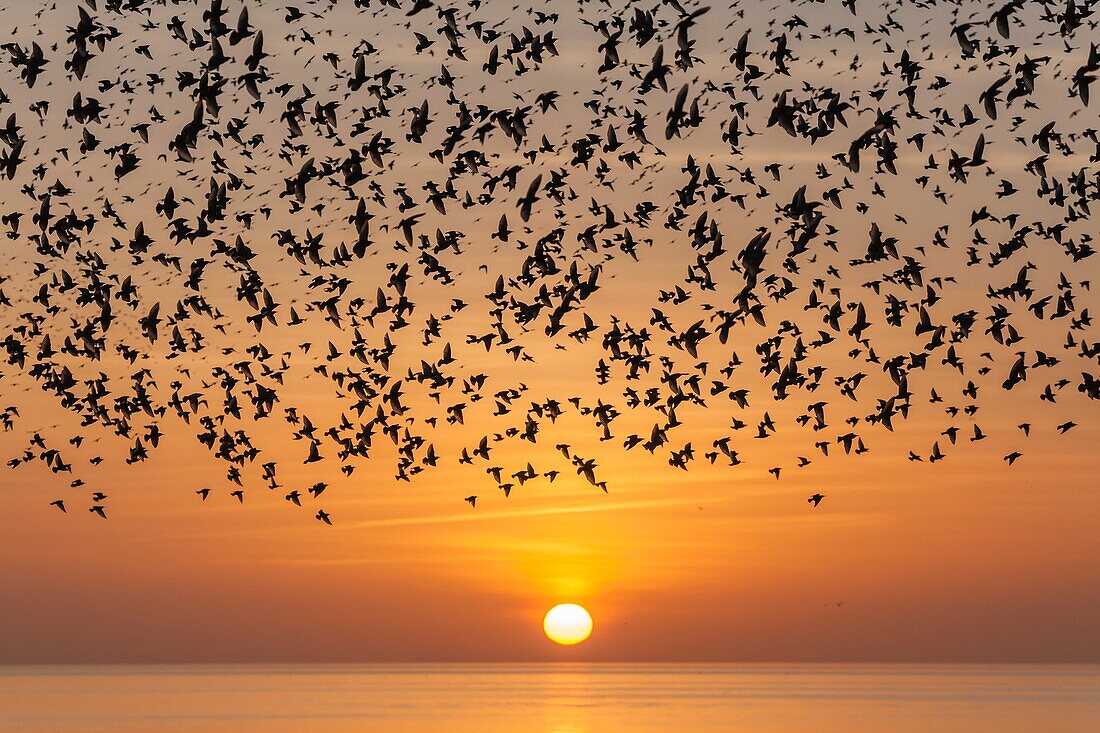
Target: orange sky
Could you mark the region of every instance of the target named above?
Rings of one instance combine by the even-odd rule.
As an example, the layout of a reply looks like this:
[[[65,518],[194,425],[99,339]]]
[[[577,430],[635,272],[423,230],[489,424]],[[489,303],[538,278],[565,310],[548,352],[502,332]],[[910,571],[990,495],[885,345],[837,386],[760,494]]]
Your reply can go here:
[[[688,473],[669,467],[666,453],[623,452],[622,438],[651,428],[655,414],[624,414],[607,444],[589,418],[570,413],[542,432],[538,443],[503,441],[494,450],[495,465],[563,471],[552,485],[542,478],[503,497],[480,463],[457,466],[457,453],[522,418],[524,406],[542,397],[620,400],[623,388],[656,386],[658,370],[640,384],[594,385],[599,340],[560,351],[537,333],[526,341],[537,363],[518,366],[502,353],[461,344],[461,335],[485,329],[485,299],[498,273],[523,261],[518,252],[493,249],[488,213],[454,209],[445,218],[428,209],[423,231],[450,225],[470,236],[454,292],[416,277],[418,313],[395,374],[418,364],[419,325],[459,293],[474,305],[453,321],[455,352],[466,374],[491,374],[486,400],[470,408],[465,427],[430,430],[442,464],[407,484],[393,479],[393,446],[379,434],[374,458],[343,478],[332,461],[305,467],[303,444],[288,440],[284,423],[250,426],[287,490],[330,481],[322,503],[295,508],[250,472],[243,507],[229,497],[223,470],[185,427],[173,424],[152,461],[124,465],[126,443],[91,430],[73,457],[107,456],[103,467],[80,474],[109,495],[107,522],[88,514],[86,497],[38,464],[0,473],[4,509],[0,519],[0,662],[653,660],[1100,662],[1100,553],[1096,408],[1069,392],[1055,404],[1039,403],[1040,384],[1008,395],[988,380],[977,416],[950,420],[927,398],[933,385],[954,406],[968,378],[936,367],[912,377],[913,412],[894,432],[866,429],[867,455],[823,457],[813,446],[817,436],[794,421],[816,397],[801,393],[773,405],[753,350],[764,331],[746,327],[729,346],[707,346],[714,372],[736,351],[745,362],[737,379],[753,391],[753,408],[741,415],[715,397],[707,410],[684,406],[672,448],[690,441],[701,455],[738,414],[750,424],[736,439],[745,464],[734,469],[697,460]],[[727,166],[784,164],[784,181],[766,183],[774,196],[746,213],[729,204],[718,214],[730,249],[741,247],[803,183],[822,188],[812,177],[818,155],[763,124],[748,156],[735,158],[711,137],[667,143],[668,162],[651,170],[619,173],[614,191],[592,186],[570,207],[570,222],[585,220],[589,196],[626,211],[644,197],[667,198],[688,153],[732,176]],[[926,155],[907,150],[899,162],[905,173],[885,184],[905,222],[880,215],[883,226],[908,243],[927,244],[939,225],[951,224],[955,252],[929,254],[930,272],[959,275],[943,312],[984,302],[984,277],[962,267],[971,211],[987,199],[998,177],[954,189],[946,207],[914,194]],[[640,233],[655,240],[638,264],[618,258],[586,310],[603,325],[613,315],[645,325],[659,290],[676,286],[695,257],[689,246],[658,224]],[[341,334],[325,323],[292,330],[231,329],[211,342],[241,351],[260,339],[276,352],[312,340],[310,358],[300,357],[280,394],[327,428],[348,407],[312,369]],[[152,208],[165,181],[201,202],[208,170],[189,180],[182,166],[155,160],[171,135],[156,130],[142,170],[118,184],[86,163],[71,174],[93,201],[100,185],[136,219],[155,220]],[[5,367],[1,402],[21,407],[16,430],[0,435],[0,456],[16,457],[36,430],[59,444],[80,429],[73,417],[32,391],[27,377]],[[865,417],[888,378],[847,356],[850,341],[814,354],[829,367],[831,438],[847,417]],[[265,243],[284,225],[324,232],[332,244],[347,234],[348,202],[332,201],[325,213],[290,218],[277,197],[284,173],[277,161],[260,160],[260,185],[235,199],[250,207],[266,201],[276,209],[270,221],[258,221],[249,241]],[[539,82],[583,93],[564,96],[556,130],[589,123],[580,106],[593,89],[595,35],[571,18],[562,20],[560,75]],[[802,69],[809,79],[833,79],[837,88],[874,85],[882,48],[863,44]],[[560,602],[579,602],[592,612],[596,631],[577,648],[557,648],[541,633],[542,614]],[[260,255],[284,303],[306,301],[298,266],[270,247]],[[411,58],[410,29],[376,41],[416,79],[436,73],[443,56]],[[553,446],[560,441],[597,460],[607,495],[577,476]],[[17,74],[5,66],[4,87],[18,104],[49,97],[62,114],[72,87],[18,89]],[[412,155],[398,158],[388,175],[416,191],[440,169]],[[1004,131],[989,129],[991,167],[1018,170],[1025,160]],[[371,299],[391,251],[352,265],[358,295]],[[132,269],[170,309],[184,289],[148,263]],[[866,242],[867,220],[855,213],[853,205],[829,214],[842,242]],[[959,81],[943,103],[958,106],[990,81],[929,62],[930,74],[952,72]],[[151,357],[163,396],[185,363],[200,383],[202,356],[172,361]],[[20,115],[44,157],[65,134],[56,119],[39,127],[24,108]],[[175,46],[154,35],[154,62],[125,54],[127,69],[173,69]],[[845,402],[831,386],[831,377],[868,371],[865,402]],[[732,42],[720,35],[722,22],[700,30],[701,53],[720,68]],[[1027,347],[1060,355],[1064,332],[1029,321]],[[13,250],[8,295],[28,302],[28,250]],[[522,383],[530,388],[506,420],[492,418],[492,392]],[[212,268],[207,278],[227,314],[243,313],[231,298],[235,277]],[[1058,274],[1055,252],[1029,251],[1046,288]],[[359,36],[338,29],[313,56],[334,47],[347,59]],[[703,315],[699,298],[668,310],[682,329]],[[271,60],[292,80],[313,83],[299,56]],[[412,385],[406,402],[441,415],[456,395],[433,407],[425,388]],[[524,79],[494,82],[486,100],[532,91]],[[876,347],[907,348],[874,311]],[[751,439],[765,409],[785,428],[764,442]],[[905,460],[910,449],[926,457],[936,439],[950,456],[938,465]],[[115,360],[91,366],[83,378],[134,371]],[[398,236],[380,229],[400,216],[380,211],[375,230],[386,245]],[[775,306],[771,331],[782,317],[801,318],[797,303]],[[1048,163],[1063,174],[1088,160],[1079,154]],[[845,70],[854,51],[871,57],[854,79]],[[540,233],[557,224],[548,206],[531,221]],[[950,423],[961,426],[959,445],[950,448],[940,434]],[[746,22],[763,34],[767,8],[753,8]],[[975,367],[988,342],[959,348]],[[949,48],[945,19],[938,19],[934,48]],[[265,133],[278,140],[278,105],[272,104]],[[978,130],[966,130],[948,146],[971,147]],[[1012,350],[1001,350],[993,379],[1002,379]],[[967,441],[974,421],[990,436],[979,444]],[[312,519],[321,505],[334,517],[331,528]],[[1073,418],[1081,426],[1059,437],[1054,426]],[[178,99],[153,97],[165,113],[182,105]],[[865,127],[866,113],[844,132],[845,141]],[[1015,449],[1025,457],[1010,469],[1001,458]],[[736,278],[726,270],[721,296],[728,298]],[[1035,425],[1026,443],[1016,425],[1026,419]],[[1086,262],[1071,278],[1085,280],[1096,268]],[[818,491],[827,497],[815,510],[804,499]],[[90,78],[110,76],[120,62],[107,64]],[[67,496],[67,516],[47,503]],[[202,485],[215,488],[205,503],[194,494]],[[802,278],[825,272],[825,255]],[[272,53],[291,45],[271,34]],[[523,159],[500,145],[500,161]],[[402,119],[383,122],[397,138]],[[1060,87],[1043,104],[1062,104]],[[114,53],[141,42],[130,35]],[[1060,124],[1088,125],[1065,114]],[[461,500],[478,494],[476,510]],[[865,176],[858,195],[870,199]]]

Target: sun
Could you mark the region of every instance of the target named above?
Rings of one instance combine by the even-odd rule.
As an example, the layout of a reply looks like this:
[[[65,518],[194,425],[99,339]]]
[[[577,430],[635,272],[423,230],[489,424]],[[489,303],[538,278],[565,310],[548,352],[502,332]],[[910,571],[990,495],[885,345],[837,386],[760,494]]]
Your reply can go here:
[[[548,638],[556,643],[566,646],[576,645],[586,640],[591,634],[593,625],[591,616],[586,609],[579,605],[570,603],[556,605],[550,609],[544,617],[543,628]]]

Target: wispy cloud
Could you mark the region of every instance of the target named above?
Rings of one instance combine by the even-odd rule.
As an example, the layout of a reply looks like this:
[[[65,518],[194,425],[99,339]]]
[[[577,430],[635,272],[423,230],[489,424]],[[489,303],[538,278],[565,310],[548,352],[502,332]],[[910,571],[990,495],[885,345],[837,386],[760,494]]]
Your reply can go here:
[[[340,525],[342,529],[352,529],[402,526],[445,524],[463,522],[488,521],[529,517],[600,512],[675,506],[712,504],[729,500],[724,498],[709,498],[698,497],[660,500],[619,501],[600,504],[591,504],[562,507],[549,507],[497,512],[491,512],[472,510],[468,512],[431,516],[401,517],[348,523]]]

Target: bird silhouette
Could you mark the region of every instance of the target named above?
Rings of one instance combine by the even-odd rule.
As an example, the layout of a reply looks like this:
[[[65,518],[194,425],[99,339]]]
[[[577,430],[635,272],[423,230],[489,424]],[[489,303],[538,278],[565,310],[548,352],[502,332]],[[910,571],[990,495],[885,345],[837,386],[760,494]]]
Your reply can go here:
[[[164,459],[162,445],[192,445],[186,460],[212,460],[210,486],[224,477],[241,506],[245,490],[267,487],[298,507],[358,490],[362,467],[384,467],[398,484],[438,471],[472,472],[488,502],[583,486],[596,502],[615,485],[611,450],[658,470],[747,472],[787,480],[786,465],[815,472],[887,447],[895,460],[923,471],[967,450],[999,465],[993,446],[1015,424],[1029,439],[1036,409],[1081,416],[1100,395],[1099,346],[1092,335],[1100,134],[1087,111],[1100,69],[1093,14],[1080,3],[979,2],[950,8],[889,0],[875,8],[857,2],[699,6],[674,1],[623,11],[605,3],[580,3],[568,15],[554,5],[500,19],[481,3],[310,3],[295,7],[206,0],[198,4],[93,3],[49,5],[0,43],[9,81],[0,95],[0,228],[11,264],[0,277],[1,425],[9,434],[8,471],[43,466],[59,491],[79,491],[102,518],[111,479]],[[1072,419],[1055,426],[1066,442],[1084,439]]]

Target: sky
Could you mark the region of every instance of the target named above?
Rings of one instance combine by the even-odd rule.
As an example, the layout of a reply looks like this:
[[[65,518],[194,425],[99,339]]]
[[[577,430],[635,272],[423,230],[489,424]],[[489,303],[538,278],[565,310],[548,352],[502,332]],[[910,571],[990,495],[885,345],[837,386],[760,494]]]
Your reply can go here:
[[[748,412],[719,396],[681,408],[671,448],[691,443],[699,456],[687,472],[669,465],[668,452],[624,451],[622,437],[649,433],[656,413],[623,408],[623,389],[661,386],[658,368],[634,385],[618,371],[602,386],[593,377],[603,352],[598,335],[584,343],[531,330],[522,339],[530,364],[463,340],[487,329],[485,298],[500,273],[515,273],[528,253],[490,239],[504,210],[521,240],[532,242],[556,225],[569,227],[568,246],[593,219],[589,199],[627,213],[642,199],[666,205],[681,184],[687,155],[733,182],[749,166],[768,196],[742,180],[747,209],[726,201],[708,208],[732,251],[763,227],[782,233],[777,211],[804,184],[815,194],[850,177],[851,197],[828,215],[839,248],[788,277],[807,283],[867,244],[868,220],[855,201],[869,201],[878,224],[937,274],[956,277],[937,312],[987,311],[986,285],[1011,283],[1019,267],[965,267],[977,208],[1050,217],[1023,165],[1036,154],[1029,137],[1052,118],[1061,129],[1081,131],[1091,123],[1066,96],[1067,77],[1087,56],[1081,32],[1068,50],[1029,14],[1014,29],[1013,41],[1052,58],[1025,123],[952,127],[925,152],[905,145],[896,178],[837,168],[824,180],[815,171],[875,120],[866,92],[841,132],[812,146],[766,124],[774,93],[799,94],[803,80],[848,93],[888,86],[886,105],[902,104],[881,69],[905,47],[925,65],[921,102],[955,116],[1004,70],[961,57],[950,28],[958,21],[988,19],[984,3],[861,8],[859,20],[831,1],[823,5],[712,7],[692,31],[700,63],[649,98],[649,134],[664,152],[633,171],[617,163],[608,188],[584,171],[560,219],[544,200],[524,233],[512,205],[531,176],[521,151],[498,137],[485,144],[495,167],[522,165],[521,185],[496,207],[422,206],[424,235],[444,226],[466,234],[451,286],[414,271],[415,326],[392,336],[402,347],[390,372],[400,375],[437,356],[441,342],[419,346],[426,314],[444,314],[453,296],[472,304],[445,325],[464,377],[490,375],[485,399],[469,403],[464,425],[445,423],[454,389],[437,403],[424,385],[406,384],[410,416],[438,415],[428,434],[442,460],[408,482],[394,479],[395,446],[378,434],[371,457],[343,476],[328,442],[323,463],[302,464],[306,449],[281,420],[241,421],[263,453],[245,475],[243,504],[232,498],[224,467],[172,413],[162,419],[165,434],[149,461],[126,463],[130,441],[80,421],[12,364],[2,368],[0,403],[20,409],[12,430],[0,434],[0,456],[18,457],[38,432],[78,467],[70,477],[35,462],[0,471],[4,510],[0,518],[0,664],[127,662],[697,661],[1100,662],[1100,555],[1095,406],[1068,386],[1055,402],[1041,401],[1042,373],[1010,393],[999,389],[1017,349],[984,339],[958,346],[971,371],[963,376],[935,360],[910,376],[911,414],[891,430],[859,427],[869,452],[823,456],[797,418],[817,399],[829,399],[829,440],[891,393],[890,378],[840,338],[814,355],[829,370],[821,391],[772,402],[755,347],[785,318],[804,323],[803,301],[772,304],[767,328],[745,324],[728,343],[701,348],[712,378],[735,352],[743,362],[736,381],[754,396]],[[100,212],[105,196],[124,214],[125,228],[97,228],[86,243],[169,313],[187,292],[182,274],[109,247],[143,220],[162,251],[192,261],[209,243],[172,243],[154,208],[168,185],[201,207],[211,177],[224,180],[208,142],[195,165],[178,162],[167,147],[194,104],[174,87],[178,69],[196,69],[200,56],[167,32],[172,15],[201,30],[200,9],[158,4],[142,15],[95,14],[124,32],[93,59],[82,83],[63,73],[64,26],[76,24],[75,8],[10,7],[15,42],[51,49],[44,79],[28,90],[10,65],[0,69],[0,83],[29,140],[27,157],[74,190],[73,209]],[[631,108],[636,80],[620,69],[621,89],[600,81],[599,31],[581,22],[609,17],[603,5],[550,3],[560,55],[532,74],[479,72],[487,48],[472,41],[467,65],[446,56],[438,14],[304,4],[322,14],[290,25],[280,4],[249,4],[252,23],[263,30],[274,83],[305,84],[322,99],[341,100],[341,135],[371,100],[344,97],[356,44],[371,40],[370,69],[398,68],[393,117],[369,122],[398,142],[378,180],[388,193],[400,183],[415,197],[447,171],[404,137],[410,109],[426,98],[437,115],[429,137],[441,140],[446,94],[426,81],[447,65],[470,100],[499,107],[532,104],[539,91],[560,90],[559,108],[531,125],[557,147],[539,165],[566,166],[570,140],[595,127],[583,103],[594,98]],[[346,351],[348,334],[313,313],[303,327],[251,328],[233,294],[239,274],[213,264],[202,292],[226,314],[224,333],[202,326],[209,350],[167,359],[162,343],[133,367],[111,352],[98,362],[70,360],[82,380],[109,373],[118,394],[138,367],[151,369],[158,397],[169,398],[174,380],[219,401],[210,366],[230,364],[258,342],[291,356],[277,410],[294,405],[324,430],[351,413],[347,394],[316,368],[355,361],[326,359],[329,342]],[[329,245],[347,239],[355,201],[311,183],[327,207],[293,214],[279,192],[303,159],[282,149],[284,100],[270,88],[261,111],[241,92],[228,92],[218,124],[236,116],[267,140],[249,160],[227,143],[216,150],[247,185],[232,193],[233,212],[272,208],[247,230],[231,219],[217,236],[246,235],[270,289],[306,314],[314,268],[294,261],[272,244],[280,229],[321,233]],[[595,322],[647,325],[660,292],[679,286],[696,257],[686,233],[702,209],[696,207],[678,232],[663,226],[665,209],[633,234],[647,240],[636,259],[581,251],[573,260],[602,266],[601,288],[583,307]],[[741,93],[755,135],[737,152],[720,140],[733,100],[712,91],[705,96],[706,126],[680,139],[662,140],[663,112],[679,87],[734,79],[727,57],[745,29],[763,54],[781,21],[795,14],[809,22],[789,78],[767,74],[758,100]],[[562,472],[501,493],[485,463],[458,464],[461,450],[522,421],[522,407],[541,398],[615,401],[624,413],[608,442],[590,416],[571,411],[540,428],[539,441],[494,440],[493,465]],[[117,181],[104,151],[75,156],[76,126],[64,113],[77,89],[107,103],[104,146],[135,140],[131,127],[155,108],[169,120],[152,126],[139,170]],[[16,304],[2,316],[10,330],[39,290],[25,169],[2,190],[25,213],[22,236],[12,238],[5,291]],[[349,296],[373,300],[391,262],[417,259],[400,248],[393,196],[373,210],[377,249],[348,266]],[[1061,271],[1078,285],[1078,308],[1094,307],[1091,259],[1068,266],[1062,250],[1045,240],[1027,251],[1038,290],[1052,292]],[[970,151],[979,132],[986,137],[989,173],[959,186],[925,165],[930,149]],[[551,605],[584,604],[596,624],[590,640],[565,649],[545,639],[540,621]],[[1055,377],[1081,377],[1062,323],[1019,320],[1025,348],[1061,356]],[[663,307],[681,330],[731,302],[742,276],[722,266],[717,291]],[[880,300],[867,298],[876,352],[913,353],[924,339],[884,326]],[[535,17],[506,3],[488,2],[478,13],[516,34]],[[709,465],[701,456],[723,435],[734,435],[742,466]],[[596,460],[605,493],[578,476],[555,444]],[[147,79],[150,72],[169,82],[134,94],[96,88],[102,78]],[[834,29],[891,20],[908,30],[849,41]],[[1089,164],[1087,143],[1046,163],[1060,176]],[[831,378],[865,372],[860,402],[839,396]],[[520,388],[519,410],[495,417],[493,391]],[[124,343],[139,344],[138,311],[118,307]],[[347,153],[312,129],[306,138],[318,160]],[[1004,204],[990,195],[1010,175],[1028,198]],[[330,488],[297,508],[283,496],[321,481]],[[1006,241],[1013,229],[1002,220],[977,225],[993,243]],[[654,48],[624,45],[621,52],[645,72]],[[257,465],[278,459],[280,489],[267,489]],[[765,410],[783,428],[764,441],[752,438]],[[941,204],[913,179],[927,173],[948,192]],[[846,303],[860,293],[863,271],[845,270]],[[88,511],[91,490],[106,492],[106,522]],[[64,314],[48,322],[63,342],[70,296],[56,295]],[[944,407],[981,403],[974,415],[946,416]],[[934,96],[926,85],[940,73],[954,83]],[[981,401],[959,394],[971,379],[982,383]],[[51,113],[40,123],[28,106],[48,99]],[[670,26],[660,31],[668,62],[676,43]],[[439,40],[418,54],[413,30]],[[934,124],[906,119],[898,138]],[[930,245],[936,232],[949,231],[950,250]],[[950,446],[941,431],[959,425],[959,444]],[[1071,236],[1089,232],[1088,220],[1067,225]],[[782,165],[782,181],[762,171],[770,162]],[[318,507],[332,515],[332,526],[313,520]],[[949,457],[928,463],[934,441]],[[376,345],[387,331],[363,325]],[[241,3],[225,2],[231,27]],[[611,122],[626,140],[627,118]],[[971,442],[974,423],[989,437]],[[64,496],[68,513],[49,505]]]

